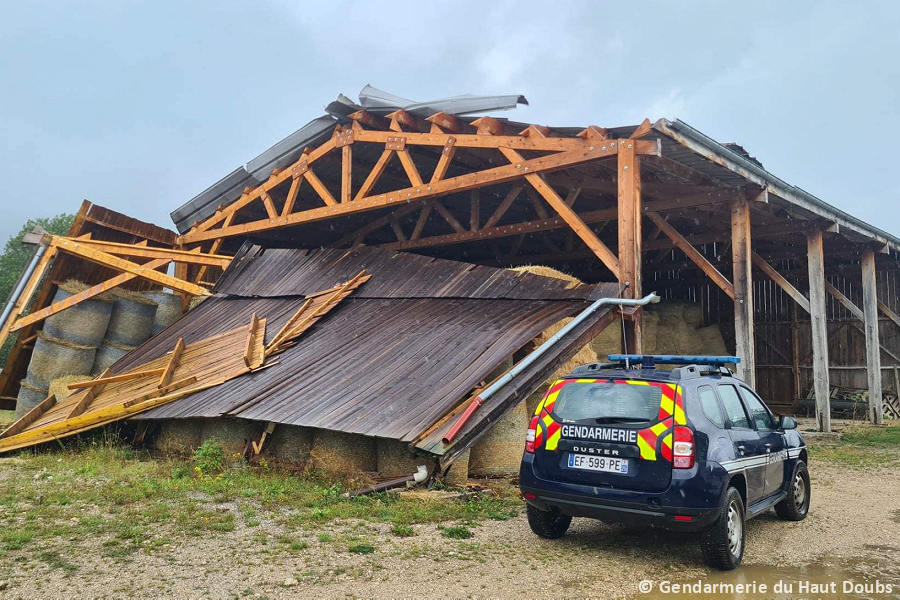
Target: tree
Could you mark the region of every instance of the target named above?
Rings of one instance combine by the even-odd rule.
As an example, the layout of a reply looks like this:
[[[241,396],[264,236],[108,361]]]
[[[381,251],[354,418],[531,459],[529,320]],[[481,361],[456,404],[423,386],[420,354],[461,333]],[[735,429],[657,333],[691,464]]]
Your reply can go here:
[[[28,220],[17,235],[8,240],[0,257],[0,297],[8,301],[11,294],[17,282],[31,260],[34,253],[34,247],[21,244],[24,235],[33,230],[35,226],[40,226],[50,233],[58,235],[67,235],[74,219],[74,215],[68,214],[61,214],[50,218],[40,218]],[[14,341],[14,336],[10,336],[0,351],[0,364],[5,364],[10,349]]]

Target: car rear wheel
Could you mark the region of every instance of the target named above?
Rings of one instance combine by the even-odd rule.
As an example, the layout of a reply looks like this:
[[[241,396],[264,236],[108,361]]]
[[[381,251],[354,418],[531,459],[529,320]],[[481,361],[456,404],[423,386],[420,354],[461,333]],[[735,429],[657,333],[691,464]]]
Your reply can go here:
[[[791,521],[799,521],[805,519],[809,511],[811,495],[810,479],[806,463],[798,461],[788,490],[788,494],[782,501],[775,505],[775,512],[779,518]]]
[[[702,537],[701,546],[705,560],[710,566],[722,570],[732,570],[741,564],[745,543],[745,533],[744,504],[740,494],[736,488],[729,487],[726,493],[723,509],[713,526],[704,532]]]
[[[528,503],[526,510],[529,524],[533,532],[540,537],[547,539],[556,539],[561,537],[565,534],[571,523],[573,517],[556,512],[541,511]]]

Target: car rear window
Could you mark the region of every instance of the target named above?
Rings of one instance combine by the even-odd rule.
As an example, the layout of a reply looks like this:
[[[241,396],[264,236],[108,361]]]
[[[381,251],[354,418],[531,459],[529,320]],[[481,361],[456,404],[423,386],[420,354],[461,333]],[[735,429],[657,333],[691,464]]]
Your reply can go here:
[[[735,428],[751,428],[750,422],[739,397],[736,389],[731,385],[719,385],[718,390],[727,415],[731,422],[731,426]]]
[[[557,400],[553,407],[553,413],[562,420],[579,421],[588,421],[596,423],[611,422],[643,422],[655,420],[659,413],[662,392],[659,387],[652,385],[639,385],[610,382],[580,382],[570,383],[561,389]]]

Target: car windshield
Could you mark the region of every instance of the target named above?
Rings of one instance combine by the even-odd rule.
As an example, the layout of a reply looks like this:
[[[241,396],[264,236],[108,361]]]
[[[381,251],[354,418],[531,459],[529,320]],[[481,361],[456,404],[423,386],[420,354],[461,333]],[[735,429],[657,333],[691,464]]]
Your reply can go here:
[[[654,420],[658,414],[661,401],[661,389],[654,385],[639,385],[609,382],[581,382],[568,384],[560,390],[558,399],[553,407],[554,414],[562,420],[578,421],[605,422],[644,422]]]

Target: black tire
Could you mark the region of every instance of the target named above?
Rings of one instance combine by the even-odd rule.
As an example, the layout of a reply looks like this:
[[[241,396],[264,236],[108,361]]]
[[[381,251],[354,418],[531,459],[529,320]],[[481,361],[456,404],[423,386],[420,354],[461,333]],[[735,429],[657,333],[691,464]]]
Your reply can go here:
[[[736,488],[730,486],[726,493],[721,513],[714,524],[707,530],[703,532],[701,540],[701,547],[706,563],[717,569],[724,570],[731,570],[740,565],[743,555],[746,537],[744,504],[740,494]]]
[[[532,505],[528,504],[526,509],[528,522],[533,532],[540,537],[547,539],[557,539],[563,536],[568,529],[572,521],[572,517],[564,514],[544,511],[538,509]]]
[[[798,461],[788,487],[788,494],[782,501],[775,505],[775,511],[778,517],[784,520],[799,521],[805,519],[809,511],[811,498],[811,489],[809,473],[806,464],[802,461]]]

